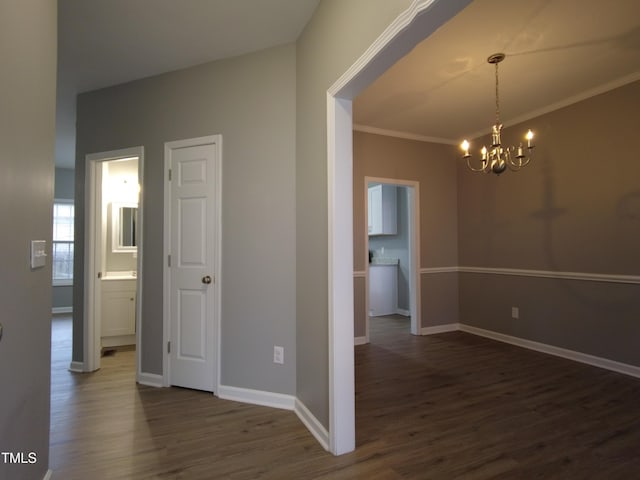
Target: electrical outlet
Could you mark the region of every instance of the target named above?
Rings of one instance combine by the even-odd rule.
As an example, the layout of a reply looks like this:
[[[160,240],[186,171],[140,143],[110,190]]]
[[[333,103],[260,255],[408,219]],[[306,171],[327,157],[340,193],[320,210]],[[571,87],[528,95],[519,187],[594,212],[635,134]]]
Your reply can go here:
[[[277,364],[283,364],[284,362],[284,348],[281,346],[274,346],[273,362]]]
[[[511,311],[511,315],[512,319],[519,319],[519,308],[517,307],[512,307]]]

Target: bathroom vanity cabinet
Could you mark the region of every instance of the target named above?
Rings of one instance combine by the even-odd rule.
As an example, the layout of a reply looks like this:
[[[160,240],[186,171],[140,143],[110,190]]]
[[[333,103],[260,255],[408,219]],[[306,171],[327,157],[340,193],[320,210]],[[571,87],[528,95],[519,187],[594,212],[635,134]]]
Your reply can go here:
[[[125,279],[107,277],[102,279],[101,286],[101,334],[103,346],[113,346],[120,345],[135,344],[136,321],[136,280],[134,277]]]

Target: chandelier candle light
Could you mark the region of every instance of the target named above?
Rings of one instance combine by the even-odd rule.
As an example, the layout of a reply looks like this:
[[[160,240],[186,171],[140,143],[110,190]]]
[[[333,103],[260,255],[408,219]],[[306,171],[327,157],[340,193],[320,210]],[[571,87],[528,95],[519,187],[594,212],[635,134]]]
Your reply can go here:
[[[499,175],[505,171],[507,167],[513,171],[517,171],[529,164],[532,156],[534,146],[532,142],[534,134],[530,129],[525,136],[526,142],[526,148],[521,141],[518,147],[512,146],[502,146],[501,141],[501,131],[503,127],[500,121],[499,100],[498,64],[503,61],[505,57],[505,53],[496,53],[488,57],[487,62],[495,65],[495,81],[496,89],[495,93],[496,103],[496,122],[492,127],[492,143],[490,149],[483,145],[481,152],[481,163],[475,167],[471,161],[472,156],[469,151],[470,144],[466,139],[462,142],[461,147],[464,153],[463,156],[467,163],[468,168],[475,172],[489,173],[490,172]]]

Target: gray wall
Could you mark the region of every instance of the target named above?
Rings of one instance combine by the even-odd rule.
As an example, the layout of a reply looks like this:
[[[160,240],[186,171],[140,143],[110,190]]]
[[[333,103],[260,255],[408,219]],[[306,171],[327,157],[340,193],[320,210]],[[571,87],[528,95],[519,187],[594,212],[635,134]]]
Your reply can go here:
[[[327,204],[327,138],[326,91],[356,60],[394,19],[411,4],[411,0],[322,0],[297,42],[296,131],[296,243],[297,321],[297,396],[324,426],[328,427],[329,409],[328,336]]]
[[[355,131],[353,139],[354,165],[353,183],[354,199],[354,270],[364,270],[367,254],[364,244],[366,224],[364,198],[364,180],[365,176],[417,181],[420,189],[420,268],[439,267],[454,267],[458,265],[457,174],[456,148],[451,146],[396,138]],[[458,322],[458,286],[456,273],[423,273],[421,279],[422,327]],[[354,298],[356,312],[364,312],[365,297],[356,295],[364,288],[357,286]],[[364,336],[366,317],[355,315],[356,336]],[[364,282],[364,278],[355,278],[354,283]]]
[[[75,173],[73,169],[65,168],[55,168],[54,199],[63,199],[74,200],[74,191]],[[73,302],[73,286],[54,286],[52,293],[52,308],[66,308],[71,309]]]
[[[37,456],[37,464],[11,464],[0,461],[0,480],[30,480],[43,478],[48,468],[49,436],[51,294],[51,265],[31,271],[29,264],[29,244],[32,239],[45,239],[49,247],[52,237],[52,205],[54,189],[54,156],[56,61],[56,2],[42,1],[0,1],[0,59],[2,66],[0,77],[0,101],[2,112],[0,119],[0,221],[3,225],[0,278],[4,287],[0,291],[0,321],[5,325],[0,347],[0,452],[34,452]]]
[[[506,173],[500,177],[474,174],[461,167],[459,171],[459,194],[460,264],[464,266],[495,267],[590,273],[640,275],[640,181],[640,166],[636,149],[637,128],[640,123],[640,82],[634,83],[506,129],[504,139],[511,143],[530,126],[538,135],[534,163],[519,173]],[[460,277],[460,321],[470,325],[640,366],[640,351],[637,340],[640,336],[640,285],[632,285],[463,273]],[[519,306],[520,320],[511,320],[511,306]]]
[[[296,341],[295,330],[295,49],[292,44],[239,57],[207,64],[81,95],[78,99],[76,185],[78,206],[76,234],[80,239],[84,228],[83,211],[85,164],[85,154],[141,145],[145,147],[143,197],[144,219],[142,325],[142,372],[162,374],[162,303],[163,233],[164,142],[221,133],[223,140],[221,326],[222,343],[221,382],[227,385],[290,394],[295,394]],[[82,281],[76,281],[74,304],[74,361],[82,358]],[[79,241],[76,248],[76,280],[82,279],[84,259],[82,253],[83,242]],[[275,365],[272,361],[274,344],[285,348],[285,365]]]
[[[75,169],[55,167],[55,172],[54,199],[66,199],[73,200],[74,198]]]

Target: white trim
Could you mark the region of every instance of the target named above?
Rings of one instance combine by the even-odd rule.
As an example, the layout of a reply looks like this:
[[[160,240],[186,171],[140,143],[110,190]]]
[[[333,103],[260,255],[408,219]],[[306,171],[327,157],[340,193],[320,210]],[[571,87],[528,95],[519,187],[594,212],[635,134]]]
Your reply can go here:
[[[164,147],[164,197],[163,260],[163,341],[162,345],[163,357],[163,386],[170,386],[170,367],[169,356],[166,346],[170,338],[171,307],[170,302],[170,270],[167,260],[171,252],[171,183],[168,175],[171,165],[171,150],[179,148],[192,147],[212,144],[216,145],[215,221],[216,235],[214,247],[214,273],[215,317],[214,324],[216,341],[215,350],[215,366],[214,395],[218,395],[218,391],[220,387],[221,371],[221,288],[222,280],[221,269],[222,247],[222,185],[223,163],[223,146],[221,133],[201,137],[165,142]]]
[[[277,393],[237,387],[225,385],[218,385],[218,397],[221,399],[230,400],[257,405],[288,410],[294,410],[295,401],[295,397],[291,395]]]
[[[71,306],[67,306],[69,307],[52,307],[52,313],[53,315],[60,314],[65,314],[72,313],[73,311],[73,307]]]
[[[82,362],[75,361],[71,361],[70,365],[68,369],[69,371],[77,373],[81,373],[85,372],[85,370],[84,363]]]
[[[355,398],[354,335],[353,253],[353,164],[352,160],[341,162],[337,158],[352,158],[352,101],[335,98],[327,94],[327,153],[328,247],[328,317],[329,430],[331,434],[329,438],[329,449],[335,456],[355,450]]]
[[[354,346],[363,345],[369,343],[369,340],[367,336],[363,336],[359,337],[355,337],[354,340]]]
[[[421,335],[430,335],[443,333],[457,331],[460,329],[458,323],[451,323],[447,324],[425,327],[421,328]]]
[[[356,278],[366,278],[367,276],[367,271],[354,271],[353,273],[353,277]]]
[[[329,434],[322,424],[299,399],[295,398],[295,402],[294,411],[298,417],[316,439],[325,450],[329,451]]]
[[[433,137],[412,133],[385,129],[359,124],[353,124],[353,130],[356,131],[372,134],[397,138],[412,140],[423,142],[452,145],[459,145],[459,141],[437,137]]]
[[[568,359],[574,361],[609,370],[635,377],[640,378],[640,367],[623,363],[592,355],[562,348],[500,333],[464,324],[459,324],[460,331],[484,337],[536,351]]]
[[[171,168],[171,161],[167,145],[165,142],[164,152],[163,179],[164,184],[163,195],[163,255],[162,259],[163,267],[163,334],[162,349],[163,355],[162,359],[163,365],[163,384],[166,388],[170,386],[170,374],[169,355],[167,351],[167,346],[170,336],[171,307],[170,296],[171,292],[170,283],[170,269],[168,263],[171,247],[171,183],[169,179]]]
[[[160,387],[164,387],[162,375],[147,373],[143,372],[139,372],[137,376],[137,383],[143,385],[160,388]]]
[[[456,272],[466,273],[489,274],[558,279],[584,281],[590,281],[606,283],[640,284],[640,276],[636,275],[609,274],[582,272],[571,272],[540,270],[501,268],[480,267],[462,266],[451,266],[449,267],[433,267],[420,269],[421,274],[451,273]]]
[[[137,220],[139,224],[136,234],[137,234],[136,265],[137,270],[136,277],[136,316],[135,320],[136,326],[135,336],[136,348],[136,381],[140,382],[141,375],[143,375],[142,370],[142,302],[144,291],[143,283],[144,237],[144,222],[145,208],[143,191],[144,187],[144,147],[140,147],[141,151],[138,157],[138,169],[137,173],[139,189],[138,194]]]
[[[449,273],[455,273],[459,272],[459,267],[455,266],[449,266],[447,267],[429,267],[421,268],[420,270],[420,274],[428,274]]]
[[[85,167],[85,231],[84,254],[84,310],[83,321],[84,325],[83,332],[83,358],[85,371],[93,371],[99,368],[99,346],[95,341],[95,332],[100,330],[95,325],[95,314],[100,311],[100,298],[96,294],[96,279],[99,268],[96,264],[95,257],[96,252],[95,241],[97,219],[95,217],[97,211],[96,189],[101,187],[102,169],[97,166],[99,159],[97,155],[87,155]]]
[[[407,317],[409,317],[411,316],[411,312],[410,311],[405,309],[397,308],[396,310],[396,314]]]
[[[397,17],[353,64],[350,68],[341,75],[328,90],[328,94],[332,97],[340,97],[352,99],[419,43],[430,35],[472,1],[470,0],[413,0],[410,6]]]
[[[50,469],[48,469],[43,478],[43,480],[50,480],[52,479],[53,471]]]
[[[461,266],[458,271],[466,273],[493,274],[532,277],[587,281],[611,283],[640,284],[640,276],[611,274],[572,272],[537,270],[498,268],[475,267]]]
[[[353,129],[351,100],[364,88],[370,84],[393,64],[467,5],[472,0],[414,0],[409,8],[399,15],[355,62],[327,91],[327,155],[328,273],[329,411],[329,449],[335,456],[355,450],[355,391],[353,329],[353,306],[354,300],[352,280],[353,262],[353,168],[352,147]]]

